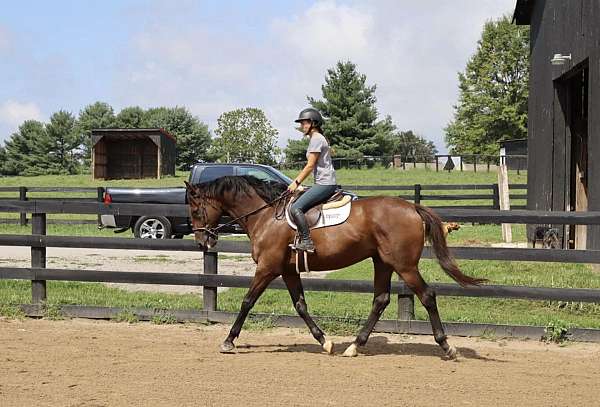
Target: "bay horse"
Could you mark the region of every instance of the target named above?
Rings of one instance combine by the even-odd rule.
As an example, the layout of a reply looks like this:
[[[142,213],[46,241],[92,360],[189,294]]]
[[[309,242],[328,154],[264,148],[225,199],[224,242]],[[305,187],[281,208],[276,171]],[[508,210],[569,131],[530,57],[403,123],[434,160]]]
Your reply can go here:
[[[390,302],[390,286],[393,273],[397,273],[418,298],[428,313],[434,338],[449,359],[457,358],[456,348],[449,346],[437,308],[435,291],[428,286],[419,273],[418,265],[426,237],[430,240],[441,268],[460,285],[478,285],[485,281],[463,274],[449,252],[441,219],[430,208],[395,197],[378,196],[354,200],[347,220],[342,224],[312,230],[311,234],[317,252],[307,254],[311,270],[318,271],[341,269],[368,258],[372,259],[374,266],[374,297],[370,314],[354,341],[344,352],[343,356],[356,356],[358,347],[365,345],[375,325]],[[294,240],[295,232],[281,215],[284,206],[285,186],[248,176],[225,176],[209,182],[193,185],[186,182],[187,195],[195,240],[203,250],[217,243],[218,237],[214,229],[224,212],[238,219],[250,239],[253,259],[257,266],[251,285],[242,302],[240,311],[227,337],[219,348],[222,353],[229,353],[235,349],[234,341],[239,335],[247,315],[266,288],[277,276],[282,276],[298,314],[304,320],[313,336],[327,353],[333,353],[333,344],[309,315],[300,276],[296,271],[295,258],[289,245]]]

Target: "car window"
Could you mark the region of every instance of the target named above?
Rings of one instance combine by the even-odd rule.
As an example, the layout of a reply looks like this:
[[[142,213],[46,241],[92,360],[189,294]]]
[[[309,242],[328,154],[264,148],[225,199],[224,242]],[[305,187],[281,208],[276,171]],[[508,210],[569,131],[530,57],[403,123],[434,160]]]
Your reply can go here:
[[[234,175],[233,172],[233,166],[207,166],[201,171],[199,179],[197,182],[200,183],[208,182],[221,177],[226,176]]]
[[[264,181],[273,181],[281,183],[281,180],[264,170],[259,168],[251,167],[238,167],[238,175],[246,175],[253,176]]]

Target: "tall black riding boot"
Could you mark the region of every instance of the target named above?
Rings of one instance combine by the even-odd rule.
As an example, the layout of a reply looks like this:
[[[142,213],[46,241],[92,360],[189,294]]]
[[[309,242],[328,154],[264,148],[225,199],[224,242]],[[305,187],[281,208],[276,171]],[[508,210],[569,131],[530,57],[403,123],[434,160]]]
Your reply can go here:
[[[300,236],[300,242],[293,247],[297,250],[309,252],[314,252],[315,250],[314,244],[311,238],[309,228],[306,219],[305,215],[300,209],[296,208],[291,210],[290,214],[291,214],[296,225]]]

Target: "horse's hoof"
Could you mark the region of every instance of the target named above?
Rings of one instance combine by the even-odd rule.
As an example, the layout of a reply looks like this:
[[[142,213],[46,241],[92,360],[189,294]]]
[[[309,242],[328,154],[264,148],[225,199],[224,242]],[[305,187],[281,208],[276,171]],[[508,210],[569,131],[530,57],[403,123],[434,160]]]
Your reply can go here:
[[[344,351],[343,356],[346,357],[353,357],[357,356],[358,352],[357,353],[357,348],[356,344],[353,343]]]
[[[220,352],[223,353],[233,353],[235,346],[232,342],[228,342],[226,341],[222,343],[220,347]]]
[[[333,354],[333,351],[334,345],[332,341],[328,340],[322,346],[323,350],[328,354]]]
[[[458,355],[457,352],[456,348],[452,346],[450,346],[445,355],[448,360],[456,360]]]

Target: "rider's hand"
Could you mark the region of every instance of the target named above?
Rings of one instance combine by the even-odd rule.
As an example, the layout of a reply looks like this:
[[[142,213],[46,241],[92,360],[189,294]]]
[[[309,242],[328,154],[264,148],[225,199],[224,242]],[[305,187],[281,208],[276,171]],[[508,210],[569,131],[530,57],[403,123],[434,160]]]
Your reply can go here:
[[[290,184],[289,183],[287,190],[291,192],[294,192],[298,187],[295,180]]]

